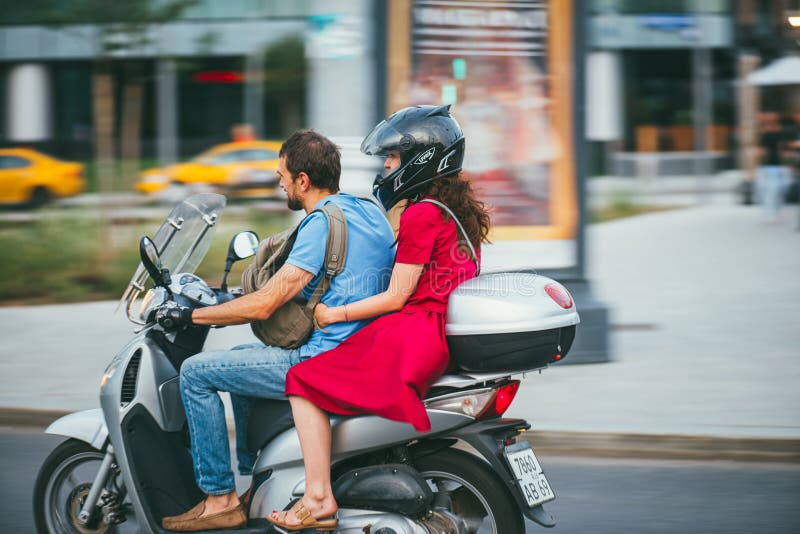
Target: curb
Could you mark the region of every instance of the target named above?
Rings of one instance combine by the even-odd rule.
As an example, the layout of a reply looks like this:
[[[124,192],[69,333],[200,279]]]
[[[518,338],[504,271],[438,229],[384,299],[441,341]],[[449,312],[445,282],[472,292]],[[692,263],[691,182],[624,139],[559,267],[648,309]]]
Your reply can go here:
[[[758,438],[655,434],[573,432],[549,431],[528,431],[522,434],[522,438],[529,442],[536,451],[546,455],[561,455],[565,456],[695,460],[725,460],[794,463],[800,463],[800,439],[774,438]]]
[[[0,426],[12,427],[35,428],[39,428],[44,429],[57,419],[73,412],[60,410],[45,410],[21,408],[4,407],[0,407]]]
[[[520,437],[529,442],[539,455],[550,455],[588,457],[693,460],[726,460],[768,462],[800,464],[800,439],[772,438],[753,438],[655,434],[536,431],[525,431]],[[0,407],[0,426],[44,429],[55,420],[72,412],[66,411]]]

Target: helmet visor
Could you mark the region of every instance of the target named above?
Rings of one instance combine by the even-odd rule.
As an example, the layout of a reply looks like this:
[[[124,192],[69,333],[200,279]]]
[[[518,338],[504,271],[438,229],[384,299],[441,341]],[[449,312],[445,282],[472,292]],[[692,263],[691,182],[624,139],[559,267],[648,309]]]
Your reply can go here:
[[[402,151],[406,150],[414,144],[414,140],[411,136],[403,134],[397,130],[385,120],[375,127],[367,136],[363,141],[361,145],[361,152],[367,155],[376,156],[386,156],[393,150]]]

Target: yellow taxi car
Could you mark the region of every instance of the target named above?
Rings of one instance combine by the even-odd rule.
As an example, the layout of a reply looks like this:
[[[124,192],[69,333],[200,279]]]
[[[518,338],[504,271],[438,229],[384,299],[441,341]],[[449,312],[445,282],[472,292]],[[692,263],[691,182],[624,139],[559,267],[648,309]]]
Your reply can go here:
[[[217,145],[187,162],[160,168],[149,169],[141,173],[135,187],[139,191],[146,194],[156,194],[164,191],[171,187],[207,186],[224,194],[235,196],[271,195],[277,194],[278,182],[275,172],[278,167],[278,154],[281,146],[281,142],[261,141],[241,141]]]
[[[78,163],[63,161],[28,148],[0,149],[0,204],[21,204],[26,203],[32,206],[39,206],[53,198],[70,196],[78,194],[84,190],[83,166]]]

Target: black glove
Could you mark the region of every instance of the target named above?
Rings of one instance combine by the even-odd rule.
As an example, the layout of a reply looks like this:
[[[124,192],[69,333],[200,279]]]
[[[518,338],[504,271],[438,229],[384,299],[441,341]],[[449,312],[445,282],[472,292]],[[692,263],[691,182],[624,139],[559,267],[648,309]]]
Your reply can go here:
[[[168,301],[162,305],[156,310],[155,317],[156,322],[166,331],[175,331],[186,327],[192,324],[192,308],[179,305],[173,301]]]

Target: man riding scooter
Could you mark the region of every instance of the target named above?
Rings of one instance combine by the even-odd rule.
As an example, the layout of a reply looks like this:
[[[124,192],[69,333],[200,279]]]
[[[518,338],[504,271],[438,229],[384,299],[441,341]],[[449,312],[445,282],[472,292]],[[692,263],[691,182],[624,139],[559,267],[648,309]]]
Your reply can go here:
[[[333,202],[343,211],[346,220],[348,251],[343,271],[333,278],[329,288],[321,297],[321,302],[332,306],[343,305],[385,291],[394,258],[392,231],[382,211],[372,202],[339,192],[340,156],[338,149],[330,140],[313,131],[299,131],[290,136],[281,147],[278,175],[290,209],[311,213],[300,226],[288,259],[263,288],[226,303],[192,310],[186,307],[172,306],[160,309],[156,317],[160,323],[174,329],[191,325],[234,325],[265,319],[302,291],[306,299],[321,281],[328,224],[324,215],[313,211]],[[255,343],[226,350],[207,351],[188,358],[181,367],[180,383],[191,439],[191,449],[196,482],[207,497],[186,513],[163,518],[163,527],[171,530],[190,531],[241,527],[248,520],[235,490],[234,476],[231,470],[225,415],[218,391],[230,392],[236,429],[237,455],[240,475],[251,475],[255,456],[247,447],[247,424],[254,398],[284,399],[285,376],[291,366],[334,347],[365,325],[367,321],[351,321],[315,331],[304,345],[291,349]],[[361,277],[366,271],[377,276]]]

